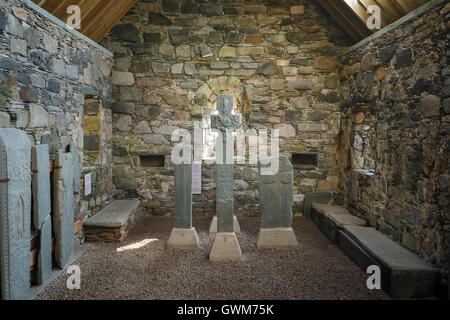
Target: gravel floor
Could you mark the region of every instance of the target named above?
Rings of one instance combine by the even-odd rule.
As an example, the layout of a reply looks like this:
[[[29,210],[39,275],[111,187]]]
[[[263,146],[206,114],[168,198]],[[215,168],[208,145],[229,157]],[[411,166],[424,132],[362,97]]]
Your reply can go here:
[[[367,276],[336,247],[327,240],[311,221],[295,217],[293,227],[300,244],[299,249],[269,250],[256,250],[255,243],[259,227],[259,218],[239,218],[242,233],[239,237],[244,261],[227,263],[209,262],[208,257],[212,244],[208,234],[210,219],[200,218],[194,220],[194,225],[198,231],[201,243],[201,250],[192,251],[168,250],[164,248],[173,226],[173,219],[146,216],[139,218],[131,230],[126,241],[120,244],[114,243],[87,243],[88,252],[75,263],[81,268],[81,290],[67,290],[66,285],[67,274],[63,274],[42,292],[36,299],[390,299],[385,293],[379,290],[370,291],[366,287]]]

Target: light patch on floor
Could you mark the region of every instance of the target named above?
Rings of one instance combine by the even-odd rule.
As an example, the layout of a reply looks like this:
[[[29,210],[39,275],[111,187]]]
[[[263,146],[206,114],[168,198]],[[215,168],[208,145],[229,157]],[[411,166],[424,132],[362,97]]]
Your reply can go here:
[[[152,242],[160,240],[155,238],[153,239],[145,239],[141,241],[125,246],[117,248],[116,252],[121,252],[125,251],[138,249],[143,247]]]

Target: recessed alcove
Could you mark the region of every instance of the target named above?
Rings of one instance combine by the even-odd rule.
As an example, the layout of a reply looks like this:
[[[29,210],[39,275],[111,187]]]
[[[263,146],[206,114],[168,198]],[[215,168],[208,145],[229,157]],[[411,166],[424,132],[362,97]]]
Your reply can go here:
[[[165,159],[164,155],[154,155],[144,154],[140,154],[139,156],[140,162],[140,166],[146,168],[164,168]]]
[[[308,170],[312,170],[316,168],[318,164],[318,154],[316,153],[293,153],[291,158],[291,162],[294,168],[297,169]]]

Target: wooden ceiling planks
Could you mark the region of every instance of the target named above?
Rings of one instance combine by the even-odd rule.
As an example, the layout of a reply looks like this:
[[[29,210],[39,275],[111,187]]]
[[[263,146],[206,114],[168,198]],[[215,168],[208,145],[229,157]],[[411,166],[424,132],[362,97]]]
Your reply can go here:
[[[112,10],[109,10],[107,15],[103,19],[103,23],[99,23],[97,31],[90,36],[93,40],[97,42],[101,40],[112,28],[129,10],[134,4],[137,0],[127,0],[129,1],[122,0],[120,6],[114,6]]]
[[[67,8],[72,5],[76,5],[80,7],[81,21],[81,29],[79,31],[86,36],[97,42],[101,40],[106,34],[128,11],[136,2],[138,0],[55,0],[31,0],[62,21],[66,22],[70,15],[67,11]]]
[[[365,38],[371,34],[369,30],[367,29],[359,18],[352,10],[352,8],[345,3],[338,3],[338,1],[328,0],[317,0],[330,14],[334,19],[352,38],[356,40]]]
[[[366,23],[370,15],[367,12],[367,8],[372,5],[376,5],[380,7],[381,11],[381,27],[383,28],[430,1],[431,0],[317,0],[340,25],[343,29],[347,31],[352,38],[356,41],[360,41],[378,30],[369,30]]]
[[[369,16],[367,12],[368,6],[375,5],[379,6],[381,10],[381,25],[384,27],[399,19],[410,12],[425,4],[431,0],[317,0],[355,41],[359,41],[370,35],[377,30],[368,30],[366,23]],[[135,3],[138,0],[32,0],[38,5],[61,20],[65,22],[69,16],[66,9],[71,5],[76,5],[80,7],[81,13],[81,29],[79,31],[96,42],[100,41],[103,37],[127,12]]]

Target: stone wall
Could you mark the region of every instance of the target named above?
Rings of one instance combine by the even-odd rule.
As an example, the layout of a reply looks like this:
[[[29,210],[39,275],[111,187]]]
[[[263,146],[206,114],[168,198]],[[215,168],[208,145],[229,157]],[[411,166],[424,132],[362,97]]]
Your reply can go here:
[[[82,220],[87,213],[98,210],[107,199],[109,191],[112,187],[111,148],[104,138],[102,148],[105,156],[96,163],[85,161],[83,154],[85,139],[83,134],[85,97],[97,96],[105,107],[111,107],[111,72],[113,61],[111,53],[65,29],[62,24],[35,11],[22,1],[16,0],[6,1],[0,0],[0,127],[14,127],[25,131],[34,143],[49,144],[52,160],[59,149],[68,150],[71,142],[75,141],[82,156],[82,171],[95,173],[93,183],[93,195],[86,198],[79,194],[76,202],[80,204],[81,211],[75,219]],[[102,121],[104,128],[111,127],[111,109],[105,109]],[[81,230],[81,222],[77,222],[76,231]],[[112,136],[111,130],[105,130],[105,134]]]
[[[181,1],[169,0],[160,1],[140,0],[103,41],[102,45],[115,53],[115,67],[112,76],[114,86],[113,123],[113,165],[114,183],[124,196],[139,196],[145,206],[158,215],[173,214],[174,200],[173,167],[169,157],[173,146],[170,137],[175,128],[193,129],[193,121],[203,120],[206,133],[210,114],[215,108],[216,94],[230,93],[235,96],[236,112],[242,115],[242,128],[247,129],[280,129],[280,151],[290,156],[295,153],[317,156],[317,161],[304,165],[295,165],[295,189],[296,209],[300,209],[305,192],[338,190],[337,142],[340,124],[339,85],[337,69],[338,55],[345,50],[351,41],[320,6],[313,1],[300,0],[290,1],[225,1],[221,2],[186,0]],[[237,214],[258,214],[257,169],[249,165],[235,166],[236,204]],[[215,202],[214,166],[205,163],[203,170],[203,193],[194,197],[194,213],[199,214],[214,214]],[[144,168],[141,155],[164,155],[165,166],[158,168]],[[207,159],[209,135],[203,142]]]
[[[450,118],[450,85],[448,61],[450,54],[448,31],[449,27],[450,5],[443,0],[438,5],[350,52],[342,57],[341,77],[343,82],[342,92],[345,100],[341,136],[341,188],[345,192],[346,202],[352,211],[378,229],[443,269],[447,269],[447,257],[450,239],[448,174]]]

